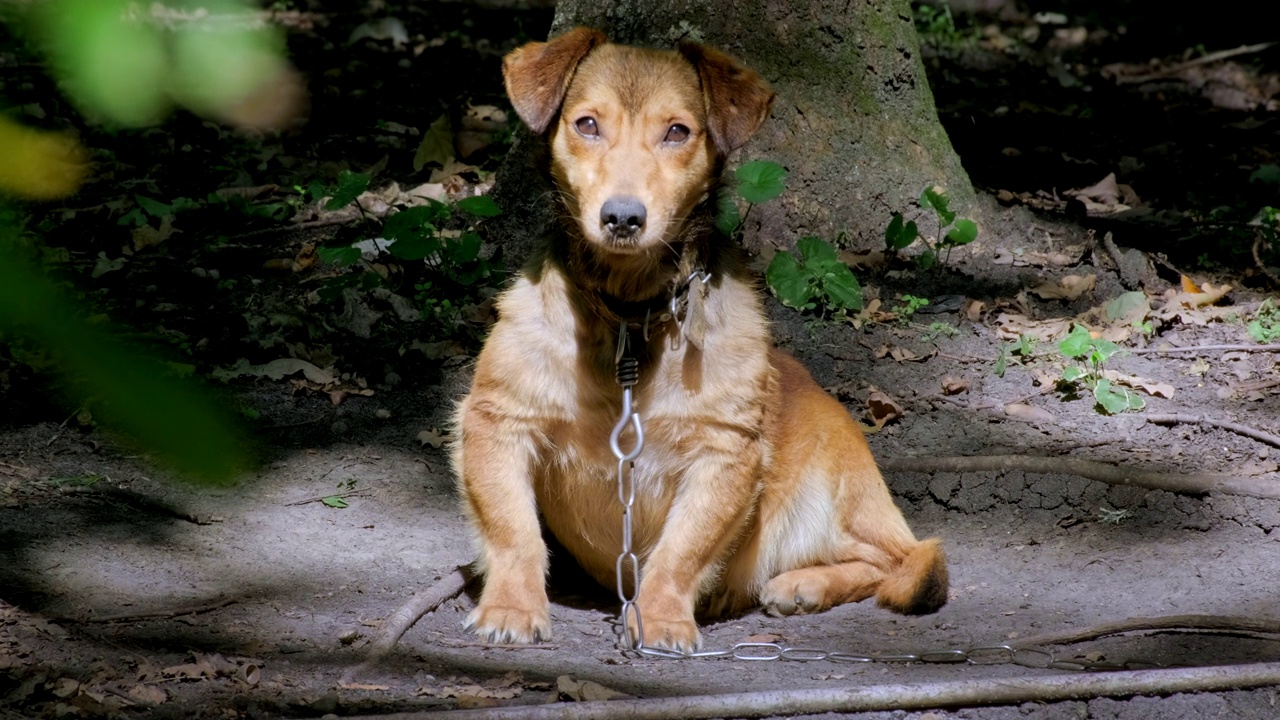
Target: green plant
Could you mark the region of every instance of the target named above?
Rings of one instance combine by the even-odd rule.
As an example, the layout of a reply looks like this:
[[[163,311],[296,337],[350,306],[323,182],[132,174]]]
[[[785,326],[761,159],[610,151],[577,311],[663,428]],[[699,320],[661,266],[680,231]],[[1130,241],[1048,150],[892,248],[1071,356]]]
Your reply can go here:
[[[774,199],[784,191],[787,172],[780,164],[764,160],[755,160],[743,164],[734,172],[737,196],[748,203],[745,211],[740,211],[736,200],[730,193],[722,192],[719,198],[716,226],[725,236],[735,237],[741,230],[750,212],[755,205]]]
[[[931,323],[926,327],[921,339],[925,342],[931,342],[940,337],[953,337],[960,334],[959,329],[947,323],[939,321]]]
[[[1261,304],[1251,320],[1247,325],[1247,330],[1250,337],[1259,343],[1268,344],[1280,341],[1280,311],[1271,298],[1267,298]]]
[[[908,294],[904,294],[901,298],[901,303],[893,307],[892,310],[898,317],[899,321],[905,324],[910,322],[911,319],[918,310],[928,305],[930,301],[926,298],[918,297]]]
[[[999,346],[998,355],[993,372],[998,377],[1003,377],[1010,359],[1016,355],[1023,363],[1032,357],[1037,340],[1024,334],[1020,334],[1016,342]]]
[[[1112,524],[1117,525],[1131,516],[1131,511],[1127,509],[1116,509],[1104,507],[1100,507],[1097,514],[1099,521],[1105,524]]]
[[[1116,414],[1129,410],[1139,410],[1145,407],[1145,401],[1137,394],[1125,388],[1114,385],[1105,376],[1105,363],[1121,349],[1116,344],[1101,338],[1094,338],[1087,328],[1076,324],[1069,335],[1058,344],[1059,351],[1064,357],[1075,360],[1076,364],[1065,368],[1062,375],[1062,382],[1073,388],[1078,385],[1090,389],[1098,405],[1108,414]]]
[[[766,271],[766,282],[784,305],[803,310],[812,310],[820,308],[822,312],[844,313],[860,310],[863,304],[861,287],[849,267],[839,259],[833,246],[820,238],[806,237],[799,241],[796,248],[797,256],[788,251],[780,251],[774,257]]]
[[[934,211],[938,226],[938,232],[934,240],[920,233],[915,221],[904,221],[904,216],[899,213],[893,215],[885,233],[886,245],[890,252],[897,253],[919,240],[926,248],[917,261],[923,269],[927,269],[937,264],[947,264],[952,249],[969,243],[976,239],[978,232],[977,224],[970,219],[957,217],[956,213],[949,209],[947,197],[941,188],[931,186],[924,189],[918,201],[920,207]],[[939,254],[945,249],[945,257]]]

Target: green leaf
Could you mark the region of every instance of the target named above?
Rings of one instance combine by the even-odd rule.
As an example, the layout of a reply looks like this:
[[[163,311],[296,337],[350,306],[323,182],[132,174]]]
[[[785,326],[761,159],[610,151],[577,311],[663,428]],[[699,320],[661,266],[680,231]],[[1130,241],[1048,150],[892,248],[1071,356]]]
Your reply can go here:
[[[1074,325],[1069,335],[1060,342],[1058,347],[1061,354],[1069,358],[1081,358],[1089,353],[1093,345],[1093,340],[1087,328],[1082,325]]]
[[[349,507],[349,504],[340,496],[335,495],[322,498],[321,502],[326,506],[332,508],[341,509]]]
[[[731,238],[736,234],[742,222],[741,214],[735,199],[728,192],[721,192],[718,201],[716,224],[716,228],[724,235]]]
[[[1015,346],[1015,351],[1023,357],[1028,358],[1033,354],[1036,343],[1036,339],[1024,334],[1020,334]]]
[[[976,239],[978,233],[978,229],[975,222],[965,217],[955,221],[954,227],[948,232],[941,245],[952,247],[968,244]]]
[[[795,308],[802,308],[813,298],[813,289],[810,283],[810,276],[804,272],[795,258],[790,252],[783,251],[776,254],[766,271],[766,282],[784,305]]]
[[[1071,383],[1076,382],[1088,374],[1083,368],[1071,366],[1064,369],[1062,376],[1064,381]]]
[[[153,217],[159,218],[173,214],[174,210],[173,206],[169,205],[141,195],[135,195],[135,199],[141,209]]]
[[[434,236],[436,231],[435,225],[448,216],[449,210],[446,204],[431,200],[428,204],[403,210],[387,217],[383,230],[383,235],[386,239],[394,241],[409,239],[418,239],[429,236]]]
[[[925,188],[918,202],[922,208],[933,209],[943,227],[950,225],[955,218],[955,213],[948,209],[948,200],[943,190],[935,186]]]
[[[826,263],[832,263],[839,262],[835,248],[820,238],[811,236],[800,239],[797,243],[797,249],[803,259],[804,265],[810,268],[816,268]]]
[[[339,209],[355,201],[367,188],[371,179],[369,175],[344,170],[339,176],[337,186],[329,200],[325,204],[325,209],[330,211]]]
[[[1114,388],[1108,379],[1100,378],[1094,388],[1093,393],[1098,404],[1109,414],[1117,414],[1130,410],[1139,410],[1145,407],[1145,401],[1135,393],[1125,388]]]
[[[821,284],[823,291],[835,307],[851,310],[861,310],[863,306],[863,297],[860,285],[850,269],[842,263],[836,263],[830,267],[822,279]]]
[[[403,237],[395,241],[388,247],[388,251],[391,255],[400,259],[409,261],[416,260],[421,260],[437,252],[441,249],[440,241],[433,235],[420,235],[416,236]]]
[[[763,203],[776,197],[784,191],[787,172],[781,165],[770,161],[757,160],[745,163],[735,171],[740,196],[748,202],[754,204]]]
[[[917,257],[916,262],[919,267],[923,270],[928,270],[934,266],[937,261],[937,257],[932,250],[925,250],[922,254]]]
[[[1123,319],[1135,323],[1139,322],[1145,318],[1150,309],[1149,301],[1143,291],[1133,291],[1122,294],[1104,305],[1105,318],[1110,322],[1118,321]]]
[[[456,264],[462,264],[474,262],[479,256],[482,242],[480,236],[473,232],[466,232],[456,239],[448,242],[446,246],[450,260]]]
[[[481,217],[493,217],[502,214],[502,209],[490,197],[483,195],[461,199],[457,203],[457,207],[467,213]]]
[[[323,247],[319,248],[317,255],[322,262],[328,263],[340,266],[349,266],[359,261],[361,257],[361,250],[355,247],[348,246],[346,247]]]
[[[1001,345],[998,350],[998,355],[993,370],[993,374],[1002,378],[1006,371],[1009,348],[1003,345]]]
[[[917,225],[914,221],[904,222],[903,214],[894,214],[886,233],[886,243],[888,247],[894,250],[904,249],[917,239],[919,235]]]

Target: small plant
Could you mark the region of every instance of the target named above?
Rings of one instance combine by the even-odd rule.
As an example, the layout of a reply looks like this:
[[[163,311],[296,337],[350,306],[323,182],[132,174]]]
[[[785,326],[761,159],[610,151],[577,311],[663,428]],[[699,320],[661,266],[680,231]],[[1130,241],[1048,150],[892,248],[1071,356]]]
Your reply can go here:
[[[931,342],[940,337],[953,337],[959,335],[960,331],[956,327],[944,322],[932,322],[928,325],[921,339],[925,342]]]
[[[1129,410],[1139,410],[1145,407],[1145,401],[1137,394],[1125,388],[1113,385],[1105,376],[1105,362],[1120,350],[1116,344],[1101,338],[1094,338],[1085,326],[1075,325],[1069,335],[1059,343],[1059,351],[1064,357],[1075,360],[1077,364],[1063,369],[1062,382],[1071,387],[1082,386],[1091,391],[1099,407],[1109,414],[1116,414]]]
[[[797,256],[788,251],[780,251],[775,255],[766,272],[766,281],[774,293],[784,305],[803,310],[822,308],[823,313],[830,312],[841,314],[862,309],[863,300],[861,287],[849,267],[839,259],[833,246],[820,238],[806,236],[797,243]]]
[[[1119,525],[1123,521],[1127,519],[1131,516],[1131,512],[1127,509],[1116,509],[1105,507],[1100,507],[1097,514],[1099,521],[1105,524]]]
[[[956,247],[968,244],[976,239],[978,232],[977,224],[970,219],[957,217],[955,212],[948,209],[948,201],[944,191],[936,186],[930,186],[923,191],[918,201],[920,207],[933,210],[938,224],[937,239],[932,240],[919,232],[917,224],[913,221],[905,221],[902,213],[894,214],[885,234],[887,248],[893,253],[905,249],[918,239],[927,247],[917,261],[922,268],[927,269],[935,265],[949,262],[951,250]],[[946,255],[939,255],[944,249]]]
[[[737,202],[732,195],[725,193],[720,194],[716,227],[728,237],[733,238],[740,232],[753,207],[758,204],[774,199],[784,191],[787,172],[781,165],[770,161],[754,160],[743,164],[734,172],[737,196],[748,203],[745,212],[740,212]]]
[[[1036,339],[1021,333],[1016,342],[1000,346],[995,366],[992,372],[998,377],[1003,377],[1006,371],[1008,362],[1015,356],[1024,363],[1032,357],[1036,343]]]
[[[1250,337],[1259,343],[1268,344],[1280,341],[1280,309],[1276,306],[1271,298],[1267,298],[1262,303],[1247,326],[1247,330]]]
[[[892,310],[904,324],[909,323],[916,312],[930,303],[927,298],[918,297],[908,294],[904,294],[901,298],[901,303],[893,307]]]

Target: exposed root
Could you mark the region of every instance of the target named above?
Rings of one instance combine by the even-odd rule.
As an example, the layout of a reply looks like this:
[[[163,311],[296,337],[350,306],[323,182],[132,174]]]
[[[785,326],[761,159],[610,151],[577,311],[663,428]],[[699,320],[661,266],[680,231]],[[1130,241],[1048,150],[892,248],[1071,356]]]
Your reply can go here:
[[[1207,417],[1182,414],[1155,414],[1144,417],[1147,421],[1156,424],[1203,424],[1225,429],[1276,447],[1280,447],[1280,436],[1237,423],[1212,419]]]
[[[1066,645],[1129,632],[1176,629],[1280,635],[1280,620],[1255,618],[1240,616],[1222,616],[1194,614],[1153,617],[1138,617],[1099,625],[1083,629],[1051,633],[1019,639],[1018,646]]]
[[[993,472],[1000,473],[1014,471],[1038,474],[1068,474],[1116,485],[1133,486],[1184,494],[1201,495],[1213,492],[1264,498],[1280,499],[1280,483],[1264,477],[1255,478],[1203,473],[1182,474],[1147,471],[1076,458],[1030,456],[1020,455],[991,456],[881,458],[878,463],[882,470],[904,472]]]

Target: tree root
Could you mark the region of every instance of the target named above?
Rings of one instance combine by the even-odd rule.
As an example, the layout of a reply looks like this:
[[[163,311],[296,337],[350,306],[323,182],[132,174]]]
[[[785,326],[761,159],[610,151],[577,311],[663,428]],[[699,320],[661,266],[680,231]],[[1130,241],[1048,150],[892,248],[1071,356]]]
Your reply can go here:
[[[423,616],[445,602],[460,595],[468,581],[460,568],[443,577],[434,585],[417,593],[407,602],[385,619],[379,637],[370,643],[365,659],[360,663],[347,669],[340,678],[339,685],[344,686],[354,684],[358,676],[369,670],[391,651],[406,631]]]
[[[1102,624],[1088,628],[1044,634],[1018,640],[1017,646],[1066,645],[1129,632],[1176,629],[1280,635],[1280,620],[1264,619],[1240,616],[1225,616],[1188,614],[1154,617],[1140,617]]]
[[[1142,695],[1248,689],[1280,684],[1280,662],[1243,665],[1147,670],[956,681],[907,685],[886,684],[855,687],[752,692],[732,694],[565,703],[533,706],[355,716],[359,720],[658,720],[731,717],[738,718],[864,712],[1006,705]]]
[[[1280,344],[1255,345],[1237,344],[1222,344],[1218,345],[1171,347],[1127,348],[1123,351],[1130,354],[1144,354],[1182,352],[1216,352],[1220,351],[1269,352],[1280,352]]]
[[[1144,419],[1154,424],[1203,424],[1225,429],[1250,438],[1280,448],[1280,436],[1247,426],[1231,422],[1216,420],[1201,416],[1179,414],[1147,415]]]
[[[65,618],[71,622],[90,623],[102,623],[129,622],[148,619],[165,619],[208,612],[218,609],[237,602],[235,597],[222,597],[211,601],[169,609],[80,617],[82,618]]]
[[[1212,492],[1272,499],[1280,499],[1280,483],[1264,477],[1254,478],[1202,473],[1182,474],[1147,471],[1076,458],[1004,455],[994,456],[916,457],[882,459],[877,463],[882,470],[898,472],[1002,472],[1016,471],[1037,474],[1068,474],[1116,485],[1141,487],[1183,494],[1202,495]]]

